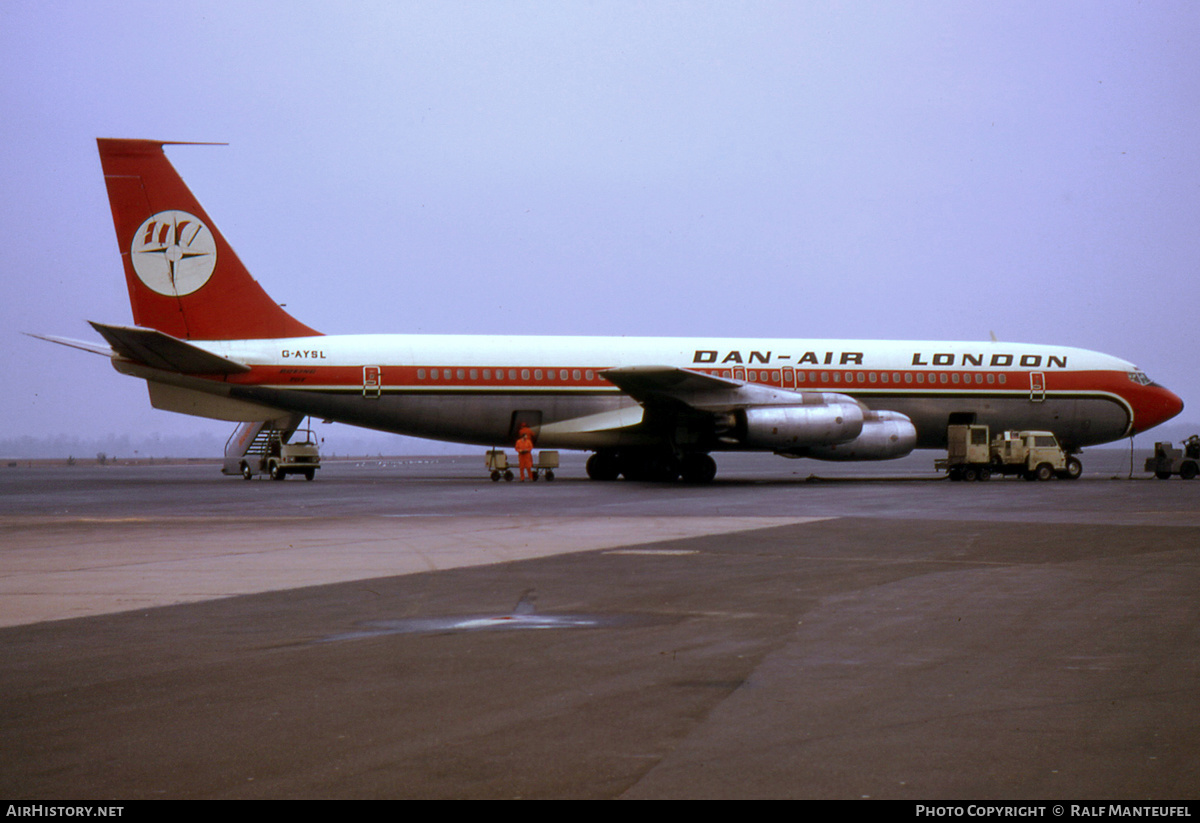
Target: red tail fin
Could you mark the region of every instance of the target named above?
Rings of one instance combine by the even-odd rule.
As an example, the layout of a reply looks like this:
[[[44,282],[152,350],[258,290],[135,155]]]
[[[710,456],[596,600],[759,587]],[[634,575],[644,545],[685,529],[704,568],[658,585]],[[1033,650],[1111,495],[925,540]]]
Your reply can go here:
[[[101,139],[97,140],[118,241],[121,251],[135,324],[185,339],[213,340],[300,337],[320,334],[287,314],[254,280],[165,156],[162,146],[172,144],[164,141]]]

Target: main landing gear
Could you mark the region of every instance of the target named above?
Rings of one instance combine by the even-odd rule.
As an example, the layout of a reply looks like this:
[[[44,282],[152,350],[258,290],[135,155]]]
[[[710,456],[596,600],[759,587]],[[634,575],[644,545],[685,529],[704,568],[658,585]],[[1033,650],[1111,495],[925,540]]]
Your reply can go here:
[[[673,482],[681,479],[688,484],[707,484],[715,478],[717,467],[712,457],[706,453],[688,452],[677,456],[670,451],[647,450],[627,451],[598,451],[587,460],[586,470],[590,479],[604,481],[612,481],[620,477],[630,480],[656,482]]]

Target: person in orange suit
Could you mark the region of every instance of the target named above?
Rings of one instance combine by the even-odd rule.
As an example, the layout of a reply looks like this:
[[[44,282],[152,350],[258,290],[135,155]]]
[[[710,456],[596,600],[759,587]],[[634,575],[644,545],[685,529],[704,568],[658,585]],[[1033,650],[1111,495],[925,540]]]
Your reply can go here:
[[[518,456],[520,479],[523,483],[528,477],[532,480],[532,458],[533,442],[528,428],[522,425],[516,445],[516,449]]]

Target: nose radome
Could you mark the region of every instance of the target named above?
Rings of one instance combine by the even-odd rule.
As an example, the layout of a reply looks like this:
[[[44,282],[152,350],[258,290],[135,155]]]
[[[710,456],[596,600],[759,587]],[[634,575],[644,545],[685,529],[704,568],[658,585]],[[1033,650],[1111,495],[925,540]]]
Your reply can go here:
[[[1184,405],[1183,400],[1169,390],[1156,385],[1151,388],[1151,395],[1147,397],[1147,401],[1138,411],[1135,421],[1135,427],[1137,431],[1145,431],[1173,418],[1182,412]]]

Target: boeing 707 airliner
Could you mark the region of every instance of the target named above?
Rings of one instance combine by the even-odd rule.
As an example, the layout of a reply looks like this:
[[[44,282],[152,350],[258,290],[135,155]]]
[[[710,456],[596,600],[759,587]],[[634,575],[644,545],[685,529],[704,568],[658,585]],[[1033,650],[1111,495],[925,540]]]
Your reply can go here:
[[[512,443],[522,423],[534,431],[538,447],[591,451],[586,470],[591,478],[711,481],[716,474],[715,451],[759,451],[824,460],[878,460],[902,457],[916,448],[945,447],[947,426],[969,422],[1004,429],[1052,431],[1069,452],[1123,438],[1158,425],[1181,412],[1183,402],[1128,361],[1091,351],[1060,346],[980,342],[620,337],[322,334],[287,314],[252,277],[164,154],[165,141],[101,139],[98,144],[135,325],[91,323],[108,345],[47,338],[107,355],[118,372],[146,380],[154,407],[210,418],[294,427],[305,415],[400,434],[486,446]],[[1072,456],[1067,476],[1078,476],[1082,464]]]

